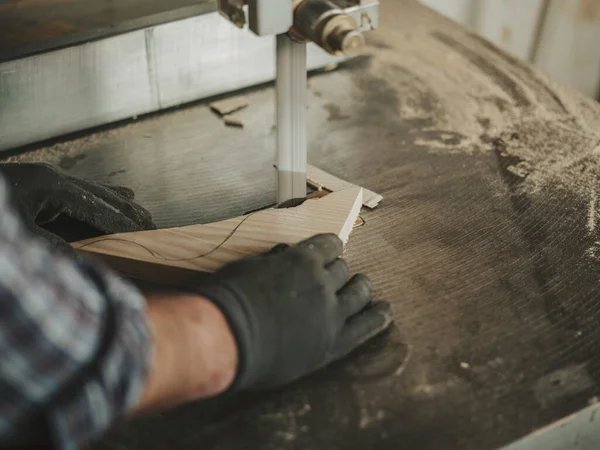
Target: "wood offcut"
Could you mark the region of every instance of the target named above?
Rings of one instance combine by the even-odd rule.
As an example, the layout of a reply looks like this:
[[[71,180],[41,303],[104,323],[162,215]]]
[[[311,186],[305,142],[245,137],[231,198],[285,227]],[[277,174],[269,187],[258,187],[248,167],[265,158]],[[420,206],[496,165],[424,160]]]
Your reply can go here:
[[[244,127],[244,123],[240,118],[232,116],[225,116],[224,118],[224,122],[226,126],[237,128],[242,128]]]
[[[249,105],[248,101],[244,97],[236,96],[210,103],[209,106],[214,112],[223,117],[238,111],[245,108]]]

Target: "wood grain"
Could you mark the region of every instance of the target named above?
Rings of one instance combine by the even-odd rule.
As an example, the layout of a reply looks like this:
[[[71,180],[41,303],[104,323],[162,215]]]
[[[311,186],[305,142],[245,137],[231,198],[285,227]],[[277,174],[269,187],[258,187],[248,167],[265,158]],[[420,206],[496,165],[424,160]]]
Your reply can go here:
[[[263,253],[279,243],[294,244],[320,233],[335,233],[346,243],[359,213],[363,197],[361,188],[355,187],[332,193],[322,198],[310,200],[295,208],[281,209],[269,209],[220,222],[176,228],[113,235],[82,241],[72,244],[79,251],[96,256],[124,275],[141,280],[164,283],[175,286],[184,285],[199,272],[214,272],[225,264],[244,257]]]

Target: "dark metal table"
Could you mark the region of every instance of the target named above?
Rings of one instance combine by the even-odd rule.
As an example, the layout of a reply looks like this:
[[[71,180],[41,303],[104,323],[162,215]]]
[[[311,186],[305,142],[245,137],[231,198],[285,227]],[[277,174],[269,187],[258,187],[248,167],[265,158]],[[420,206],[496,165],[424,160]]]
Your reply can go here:
[[[185,407],[121,427],[98,448],[131,449],[239,449],[478,449],[499,447],[583,407],[600,391],[599,257],[600,109],[598,103],[558,86],[525,63],[517,62],[486,42],[410,0],[383,2],[383,28],[371,36],[369,55],[347,63],[335,72],[314,74],[310,80],[310,163],[383,194],[385,199],[377,210],[365,212],[366,226],[354,231],[347,254],[353,268],[371,275],[378,297],[392,301],[397,325],[391,332],[332,367],[278,392],[248,394]],[[162,227],[212,221],[267,205],[274,199],[274,94],[270,85],[246,92],[251,106],[239,115],[246,121],[244,130],[226,128],[202,103],[34,149],[17,159],[53,161],[75,175],[132,186]]]

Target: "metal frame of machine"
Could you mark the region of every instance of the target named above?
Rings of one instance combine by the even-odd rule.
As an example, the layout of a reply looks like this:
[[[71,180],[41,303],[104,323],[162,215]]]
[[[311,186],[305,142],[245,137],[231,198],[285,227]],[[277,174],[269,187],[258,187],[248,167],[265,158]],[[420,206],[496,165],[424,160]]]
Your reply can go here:
[[[378,0],[218,0],[219,12],[238,27],[243,29],[247,23],[250,30],[258,36],[276,35],[276,96],[277,118],[277,153],[274,164],[278,171],[277,184],[277,203],[282,204],[302,199],[306,196],[307,158],[307,122],[306,118],[307,94],[307,44],[312,42],[331,55],[353,56],[362,50],[365,42],[363,32],[374,29],[378,21]]]
[[[231,25],[216,10],[207,11],[205,6],[170,12],[166,17],[158,17],[80,36],[74,36],[61,42],[50,42],[45,48],[33,49],[0,61],[0,152],[73,132],[130,118],[270,81],[275,80],[275,39],[271,36],[260,37]],[[307,48],[307,68],[311,70],[342,60],[342,56],[331,55],[312,43]],[[378,22],[377,9],[369,4],[354,6],[346,10],[364,28],[373,28]]]
[[[0,62],[0,152],[35,142],[180,105],[196,100],[217,95],[273,80],[275,76],[275,43],[273,38],[256,36],[233,26],[221,17],[218,12],[210,12],[154,26],[150,26],[89,42],[81,42],[56,50]],[[339,60],[311,44],[308,49],[308,68],[315,69]]]

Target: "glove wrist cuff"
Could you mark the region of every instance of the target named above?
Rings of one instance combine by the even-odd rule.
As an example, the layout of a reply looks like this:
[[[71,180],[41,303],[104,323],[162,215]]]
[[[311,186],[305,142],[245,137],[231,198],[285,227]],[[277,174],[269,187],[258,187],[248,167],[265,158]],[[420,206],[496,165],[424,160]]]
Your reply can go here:
[[[236,341],[238,352],[238,362],[236,376],[228,391],[239,391],[248,387],[252,382],[252,364],[251,329],[247,308],[244,307],[244,303],[232,288],[219,285],[212,285],[208,286],[202,286],[196,289],[195,292],[213,303],[224,315]]]

